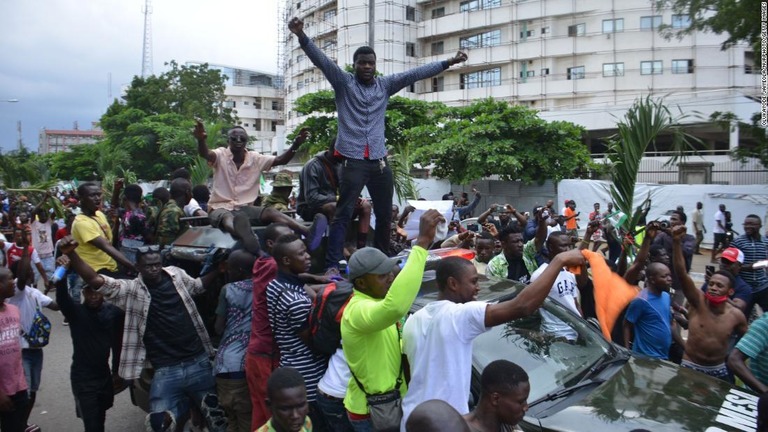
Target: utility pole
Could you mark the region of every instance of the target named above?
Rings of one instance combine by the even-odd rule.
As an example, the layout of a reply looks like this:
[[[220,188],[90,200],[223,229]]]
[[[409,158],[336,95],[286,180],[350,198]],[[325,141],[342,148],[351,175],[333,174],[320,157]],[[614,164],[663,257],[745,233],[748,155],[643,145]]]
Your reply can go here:
[[[143,43],[142,66],[142,70],[141,75],[143,79],[153,74],[152,45],[151,18],[152,9],[151,0],[145,0],[145,4],[143,12],[144,14],[144,28]]]
[[[368,37],[368,46],[375,50],[374,46],[375,30],[375,0],[368,0],[368,28],[369,32]]]
[[[19,121],[17,121],[18,143],[18,150],[21,151],[24,147],[22,135],[22,123],[19,119]]]

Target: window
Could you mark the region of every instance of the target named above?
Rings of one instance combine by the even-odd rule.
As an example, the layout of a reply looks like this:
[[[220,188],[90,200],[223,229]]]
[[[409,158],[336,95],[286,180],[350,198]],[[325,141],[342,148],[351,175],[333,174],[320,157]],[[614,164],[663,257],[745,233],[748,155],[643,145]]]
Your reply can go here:
[[[546,76],[550,74],[550,72],[549,68],[543,68],[541,71],[541,76]]]
[[[323,42],[322,49],[327,52],[328,51],[332,51],[336,49],[336,40],[334,39],[329,39],[324,41]]]
[[[443,75],[438,77],[433,77],[432,80],[432,92],[439,92],[444,90],[444,79]]]
[[[406,20],[409,21],[414,21],[416,20],[415,16],[416,12],[415,8],[410,6],[406,6]]]
[[[541,28],[541,33],[542,35],[549,34],[550,32],[550,27],[548,26]]]
[[[467,89],[487,87],[497,86],[501,85],[501,68],[494,68],[492,69],[484,70],[463,74],[460,75],[460,89]]]
[[[415,57],[415,44],[410,42],[406,42],[406,55],[410,57]]]
[[[247,101],[243,101],[243,105],[249,105],[249,102]]]
[[[254,98],[254,100],[253,105],[255,109],[261,109],[262,107],[261,98]]]
[[[254,124],[253,126],[256,131],[261,131],[261,121],[257,120]]]
[[[520,32],[520,39],[524,40],[528,38],[528,37],[532,37],[535,35],[535,31],[533,30],[524,30]]]
[[[640,67],[641,65],[641,75],[649,75],[662,74],[662,61],[642,61]]]
[[[297,90],[303,89],[304,88],[304,84],[303,81],[298,81],[300,82],[297,82],[296,86]]]
[[[685,15],[672,15],[672,29],[684,29],[690,27],[691,22],[689,17]]]
[[[249,123],[244,123],[243,126],[245,127],[249,127]]]
[[[586,32],[586,25],[583,23],[579,24],[577,24],[569,26],[568,29],[568,36],[572,37],[577,36],[584,36]]]
[[[279,103],[277,100],[273,100],[271,103],[272,110],[280,110]]]
[[[443,40],[438,42],[433,42],[431,45],[431,55],[439,55],[444,53],[444,44]]]
[[[468,0],[460,2],[460,12],[465,12],[500,7],[501,3],[501,0]]]
[[[235,101],[231,101],[227,100],[229,101],[225,101],[223,105],[227,108],[234,108],[236,107],[236,103]]]
[[[521,71],[520,73],[520,77],[522,78],[535,77],[535,71]]]
[[[296,9],[299,10],[301,8],[301,4],[303,3],[299,2],[296,5]]]
[[[662,17],[657,15],[658,16],[644,16],[640,18],[640,29],[644,31],[649,30],[657,29],[662,23]]]
[[[271,130],[272,132],[276,132],[277,127],[277,123],[276,121],[272,121],[271,124]]]
[[[463,38],[460,38],[460,49],[470,49],[474,48],[495,46],[500,44],[501,30],[495,30]]]
[[[298,54],[296,58],[296,62],[298,63],[305,59],[305,55],[303,54]]]
[[[680,60],[672,60],[671,69],[672,74],[689,74],[693,73],[694,68],[694,64],[692,59],[684,59]]]
[[[624,76],[624,63],[623,62],[619,63],[607,63],[603,64],[603,77],[620,76]]]
[[[584,79],[585,77],[585,67],[583,66],[580,66],[576,67],[572,67],[567,69],[567,79],[569,80],[573,80]]]
[[[624,28],[624,22],[623,17],[618,19],[603,20],[602,25],[602,33],[608,33],[623,32]]]
[[[433,19],[437,18],[442,17],[445,15],[445,8],[443,7],[439,7],[441,8],[436,8],[431,10],[431,18]]]
[[[324,11],[323,16],[323,20],[332,20],[336,17],[337,13],[337,11],[334,7],[334,9],[331,9]]]

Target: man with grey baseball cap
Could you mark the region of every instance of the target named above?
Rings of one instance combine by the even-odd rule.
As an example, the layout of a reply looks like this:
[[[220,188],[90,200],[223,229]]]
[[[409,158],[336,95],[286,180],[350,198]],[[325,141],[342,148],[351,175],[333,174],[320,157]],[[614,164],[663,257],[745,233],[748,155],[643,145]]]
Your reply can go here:
[[[446,221],[437,210],[429,210],[421,216],[419,224],[419,235],[402,271],[395,277],[393,271],[398,262],[375,248],[363,248],[354,253],[348,262],[349,278],[354,287],[354,293],[344,311],[341,322],[343,350],[353,376],[349,381],[344,403],[350,422],[355,430],[371,430],[369,411],[366,395],[380,394],[396,390],[403,396],[407,389],[404,379],[400,338],[400,322],[411,306],[420,288],[428,251],[434,239],[437,225]]]

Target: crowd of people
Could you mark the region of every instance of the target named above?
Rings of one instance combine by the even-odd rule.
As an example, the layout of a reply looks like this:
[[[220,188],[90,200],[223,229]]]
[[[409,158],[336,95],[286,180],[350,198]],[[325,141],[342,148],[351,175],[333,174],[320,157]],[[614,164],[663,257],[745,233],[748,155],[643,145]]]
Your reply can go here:
[[[213,169],[212,187],[192,184],[187,169],[173,171],[168,188],[153,189],[150,201],[139,185],[116,182],[109,207],[102,200],[102,186],[85,182],[66,194],[54,189],[35,205],[24,197],[3,196],[2,226],[12,238],[0,238],[4,252],[0,278],[0,425],[2,432],[37,431],[29,419],[40,384],[46,333],[41,308],[61,310],[71,334],[73,353],[70,379],[78,413],[86,431],[102,431],[115,394],[152,369],[146,429],[152,431],[179,431],[187,421],[212,431],[509,431],[524,419],[531,383],[525,370],[507,359],[490,362],[480,375],[480,397],[469,407],[473,340],[498,325],[539,312],[544,330],[557,340],[573,344],[579,336],[573,328],[540,307],[548,297],[582,318],[597,320],[606,339],[622,344],[639,356],[669,360],[731,383],[735,376],[756,392],[768,392],[768,318],[764,315],[748,325],[754,306],[768,307],[767,242],[760,217],[750,213],[744,217],[743,234],[734,237],[723,205],[716,216],[716,241],[711,258],[720,268],[707,273],[705,286],[697,288],[689,275],[704,232],[701,203],[691,217],[694,236],[687,233],[687,216],[681,208],[671,212],[668,222],[653,221],[625,228],[611,203],[594,203],[582,236],[576,201],[567,200],[562,210],[551,200],[527,213],[509,204],[489,206],[471,227],[459,223],[479,207],[481,193],[443,196],[454,201],[452,220],[435,210],[422,211],[413,237],[403,230],[416,209],[392,206],[393,186],[383,138],[383,119],[388,97],[409,84],[434,75],[467,58],[465,54],[388,77],[375,76],[376,52],[365,46],[354,54],[354,73],[344,72],[305,36],[301,19],[288,23],[304,51],[334,86],[340,126],[334,144],[303,166],[294,208],[291,176],[278,172],[270,197],[259,196],[261,173],[289,162],[308,135],[303,130],[284,154],[270,156],[247,150],[248,135],[241,126],[229,129],[227,146],[210,150],[204,125],[198,121],[193,132],[200,154]],[[203,218],[238,241],[227,256],[195,274],[166,263],[164,251],[188,228],[189,222]],[[407,317],[421,285],[430,248],[472,248],[473,260],[453,256],[440,261],[436,268],[437,300]],[[491,304],[476,300],[481,278],[509,279],[526,285],[513,299]],[[212,329],[196,304],[195,297],[210,291],[217,303]],[[324,273],[310,274],[311,256],[320,252],[327,236]],[[68,212],[53,222],[51,200],[59,200]],[[372,247],[368,246],[371,215],[376,218]],[[438,227],[447,226],[448,236],[436,242]],[[637,256],[627,257],[630,242],[638,246]],[[373,200],[359,198],[365,185]],[[405,261],[392,257],[408,248]],[[352,219],[358,218],[357,227],[348,233]],[[253,225],[266,226],[259,237]]]

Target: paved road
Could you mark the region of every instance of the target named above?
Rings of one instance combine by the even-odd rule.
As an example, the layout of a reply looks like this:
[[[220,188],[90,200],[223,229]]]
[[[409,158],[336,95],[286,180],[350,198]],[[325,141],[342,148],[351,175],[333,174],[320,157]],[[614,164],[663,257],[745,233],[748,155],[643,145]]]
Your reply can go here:
[[[44,362],[41,387],[37,397],[37,402],[33,410],[30,421],[40,426],[43,432],[83,432],[83,424],[76,416],[69,375],[72,352],[71,336],[68,327],[62,325],[63,316],[57,312],[48,311],[46,314],[52,322],[52,333],[49,345],[44,348]],[[116,396],[114,406],[107,413],[106,430],[110,432],[114,431],[127,432],[144,431],[144,412],[131,404],[129,390],[125,391]]]

